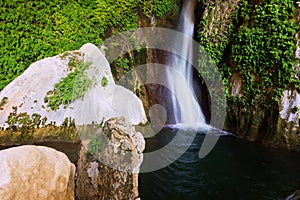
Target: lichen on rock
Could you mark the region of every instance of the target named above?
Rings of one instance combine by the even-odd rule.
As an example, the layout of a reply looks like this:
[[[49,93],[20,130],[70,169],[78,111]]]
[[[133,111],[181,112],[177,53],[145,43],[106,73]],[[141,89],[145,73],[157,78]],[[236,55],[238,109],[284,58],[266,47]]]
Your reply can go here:
[[[104,140],[103,145],[100,152],[94,154],[92,159],[89,161],[85,155],[87,150],[88,142],[90,141],[83,141],[83,147],[81,151],[82,156],[78,164],[79,168],[78,177],[76,182],[77,188],[77,195],[78,199],[90,198],[91,200],[96,199],[116,199],[114,200],[123,199],[137,199],[139,195],[138,190],[138,175],[141,164],[143,160],[143,155],[142,153],[145,147],[145,142],[141,133],[135,132],[134,128],[130,122],[123,117],[118,118],[113,118],[108,120],[97,134]]]

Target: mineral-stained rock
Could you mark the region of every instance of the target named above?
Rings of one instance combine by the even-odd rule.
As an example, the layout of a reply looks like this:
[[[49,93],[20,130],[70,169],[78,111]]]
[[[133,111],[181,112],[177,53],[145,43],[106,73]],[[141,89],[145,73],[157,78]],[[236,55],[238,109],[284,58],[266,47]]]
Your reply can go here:
[[[40,200],[44,199],[51,200],[49,199],[58,200],[74,200],[74,186],[75,166],[69,160],[66,155],[51,148],[40,146],[27,145],[12,148],[0,151],[0,200]]]
[[[85,155],[87,145],[89,141],[83,141],[83,146],[78,166],[79,169],[76,184],[77,188],[76,198],[80,199],[99,200],[97,199],[104,200],[108,199],[115,200],[119,200],[124,199],[129,200],[138,199],[138,175],[141,164],[143,160],[143,153],[145,146],[145,142],[141,133],[135,131],[133,126],[123,117],[118,118],[112,118],[105,123],[103,129],[98,131],[98,135],[102,138],[103,142],[101,150],[98,154],[94,155],[93,159],[89,161]]]

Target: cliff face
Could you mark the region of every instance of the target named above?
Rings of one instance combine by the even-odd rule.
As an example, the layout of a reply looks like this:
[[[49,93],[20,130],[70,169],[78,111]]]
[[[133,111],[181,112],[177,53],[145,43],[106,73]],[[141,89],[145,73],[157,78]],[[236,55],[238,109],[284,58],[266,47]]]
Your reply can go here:
[[[195,38],[211,57],[223,78],[223,82],[226,89],[227,111],[224,129],[244,138],[277,148],[297,150],[299,141],[299,91],[300,86],[299,79],[299,52],[297,48],[299,39],[299,5],[290,1],[282,1],[268,0],[264,1],[256,0],[223,0],[215,1],[203,0],[198,2],[195,14],[198,23],[195,34]],[[164,97],[158,95],[162,89],[158,86],[151,84],[141,88],[135,88],[143,102],[146,112],[156,103],[163,104],[169,100]],[[144,54],[147,58],[148,63],[155,62],[165,64],[166,53],[162,51],[147,50]],[[176,16],[171,20],[166,17],[155,22],[160,26],[170,28],[176,28]],[[209,114],[209,100],[202,107]],[[139,18],[139,21],[148,21],[144,18]],[[154,25],[149,23],[139,23],[143,25]],[[134,67],[141,63],[133,62]]]
[[[240,1],[230,1],[225,0],[217,2],[203,1],[201,5],[204,12],[198,15],[200,19],[198,34],[200,44],[203,45],[217,65],[227,88],[228,110],[225,125],[225,129],[249,140],[256,141],[278,148],[299,150],[300,133],[299,122],[299,74],[299,60],[294,61],[295,53],[298,60],[299,58],[296,48],[299,38],[297,33],[299,22],[299,7],[291,2],[263,1],[248,0]]]
[[[290,1],[284,1],[268,0],[264,1],[256,0],[221,0],[217,1],[203,0],[198,2],[195,14],[198,23],[195,33],[195,38],[204,48],[218,67],[226,89],[227,111],[224,129],[244,138],[277,148],[297,150],[299,141],[299,91],[300,86],[299,79],[299,53],[297,49],[299,37],[297,33],[299,28],[299,8],[297,4]],[[163,88],[156,85],[150,84],[142,86],[138,77],[133,81],[135,86],[132,90],[142,99],[147,115],[150,107],[155,104],[168,104],[167,91],[161,96]],[[136,53],[126,54],[133,67],[141,64],[154,62],[164,64],[167,56],[166,52],[150,49],[146,49],[140,57]],[[176,17],[150,18],[141,15],[138,19],[140,27],[149,26],[156,27],[176,28]],[[205,113],[209,113],[209,99],[202,105]],[[162,38],[167,36],[157,35]]]

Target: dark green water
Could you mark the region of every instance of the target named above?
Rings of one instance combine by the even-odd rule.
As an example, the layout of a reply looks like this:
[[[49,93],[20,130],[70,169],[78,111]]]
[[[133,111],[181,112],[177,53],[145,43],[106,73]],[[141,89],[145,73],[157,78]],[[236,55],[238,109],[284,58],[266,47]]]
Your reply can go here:
[[[221,200],[225,199],[232,200],[280,200],[284,199],[298,187],[298,182],[300,179],[300,153],[280,151],[264,147],[260,145],[239,139],[233,136],[222,136],[214,148],[209,155],[202,159],[198,159],[198,154],[204,135],[200,133],[198,133],[193,143],[189,148],[187,152],[180,157],[177,161],[167,167],[157,171],[145,173],[141,173],[139,177],[139,187],[140,195],[142,200],[186,200]],[[169,129],[165,129],[155,137],[146,140],[146,153],[161,147],[163,142],[167,143],[171,140],[170,135],[175,133]]]

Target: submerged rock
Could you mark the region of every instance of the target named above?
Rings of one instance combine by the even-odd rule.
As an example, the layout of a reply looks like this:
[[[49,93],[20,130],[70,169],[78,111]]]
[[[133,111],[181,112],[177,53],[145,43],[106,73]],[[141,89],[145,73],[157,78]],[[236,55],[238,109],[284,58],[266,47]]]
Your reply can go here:
[[[19,199],[26,200],[40,200],[44,199],[67,200],[74,200],[74,186],[75,166],[69,160],[66,155],[51,148],[39,146],[26,145],[28,146],[20,146],[0,151],[0,200],[15,200]]]

